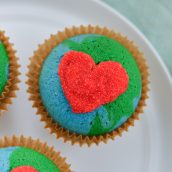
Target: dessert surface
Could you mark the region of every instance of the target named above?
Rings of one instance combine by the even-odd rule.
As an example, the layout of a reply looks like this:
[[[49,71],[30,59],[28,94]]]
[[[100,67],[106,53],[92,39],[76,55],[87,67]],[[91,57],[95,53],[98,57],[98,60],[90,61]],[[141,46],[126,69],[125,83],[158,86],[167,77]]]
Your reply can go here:
[[[0,40],[0,95],[1,95],[3,91],[8,79],[9,69],[9,62],[7,53],[4,46],[2,42]]]
[[[77,35],[68,39],[67,39],[54,48],[44,62],[42,68],[40,75],[39,82],[40,92],[41,98],[45,107],[47,111],[54,121],[64,128],[69,130],[69,131],[84,135],[92,136],[101,135],[112,131],[120,126],[132,115],[136,108],[140,98],[141,94],[142,85],[141,76],[139,69],[133,57],[129,51],[125,47],[115,40],[102,35],[94,34],[83,34],[81,35]],[[102,62],[114,62],[120,64],[127,74],[128,80],[127,89],[119,95],[113,100],[104,104],[103,103],[94,109],[87,112],[79,113],[75,113],[71,106],[71,105],[65,94],[61,79],[59,75],[59,67],[61,63],[64,56],[71,51],[80,52],[89,55],[98,67]],[[74,86],[71,91],[77,93],[80,89],[80,84]],[[107,86],[107,96],[104,96],[105,100],[111,93],[111,90],[109,91]],[[106,86],[112,81],[110,80],[103,85]],[[121,71],[118,75],[119,78],[122,77]],[[84,91],[77,95],[81,99],[81,95]],[[115,89],[119,90],[120,86]]]
[[[48,158],[44,155],[32,149],[23,147],[8,147],[6,148],[0,148],[0,171],[3,172],[10,172],[8,171],[14,172],[27,171],[29,168],[29,171],[34,172],[48,172],[46,171],[60,172],[57,166]]]

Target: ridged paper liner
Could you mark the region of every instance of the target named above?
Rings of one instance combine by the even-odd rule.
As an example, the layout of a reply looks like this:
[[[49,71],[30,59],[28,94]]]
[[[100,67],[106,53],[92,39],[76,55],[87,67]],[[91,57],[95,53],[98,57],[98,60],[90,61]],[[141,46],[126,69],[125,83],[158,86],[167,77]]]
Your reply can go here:
[[[17,61],[18,59],[15,54],[16,52],[13,48],[11,43],[9,42],[9,38],[5,36],[5,32],[1,31],[0,32],[0,40],[3,44],[5,47],[9,60],[9,77],[6,85],[4,89],[4,90],[0,96],[0,116],[3,111],[7,111],[8,109],[8,105],[11,104],[12,104],[12,98],[16,97],[15,91],[19,89],[17,85],[20,81],[18,78],[18,77],[20,73],[18,70],[18,69],[20,66]]]
[[[37,112],[41,117],[41,121],[44,121],[46,123],[45,128],[49,128],[51,133],[55,133],[57,138],[64,137],[64,142],[71,141],[72,144],[78,143],[82,146],[83,144],[87,144],[89,146],[93,144],[93,143],[98,145],[101,142],[107,143],[108,139],[113,139],[117,136],[121,136],[123,131],[128,131],[128,126],[134,126],[134,121],[138,119],[138,114],[143,112],[143,108],[146,104],[145,103],[146,98],[148,98],[148,77],[149,74],[147,65],[142,53],[138,49],[133,42],[128,40],[127,37],[122,36],[120,33],[116,33],[113,31],[106,28],[106,27],[102,28],[98,26],[90,26],[92,25],[84,26],[81,25],[80,27],[65,28],[64,32],[58,32],[57,34],[53,35],[47,40],[43,44],[39,45],[38,49],[35,51],[30,64],[28,67],[29,71],[27,75],[29,78],[27,82],[29,87],[27,91],[30,93],[30,100],[33,101],[33,107],[37,107]],[[103,135],[97,136],[86,136],[70,132],[66,129],[63,128],[53,121],[53,120],[48,114],[44,106],[40,96],[39,89],[39,76],[43,62],[47,57],[53,48],[55,47],[64,40],[70,37],[80,34],[86,34],[91,33],[101,34],[116,40],[128,49],[135,59],[138,65],[141,72],[142,80],[142,94],[138,105],[135,111],[131,117],[121,126],[117,129],[109,133]]]
[[[48,143],[41,143],[39,139],[35,140],[34,140],[30,137],[26,138],[23,136],[18,137],[14,136],[12,137],[5,137],[1,139],[0,140],[0,148],[2,148],[14,146],[20,146],[28,148],[30,148],[39,152],[47,157],[59,168],[60,172],[71,172],[70,167],[70,165],[69,165],[65,162],[66,158],[62,158],[60,155],[60,153],[55,151],[54,148],[55,147],[50,147],[46,144]]]

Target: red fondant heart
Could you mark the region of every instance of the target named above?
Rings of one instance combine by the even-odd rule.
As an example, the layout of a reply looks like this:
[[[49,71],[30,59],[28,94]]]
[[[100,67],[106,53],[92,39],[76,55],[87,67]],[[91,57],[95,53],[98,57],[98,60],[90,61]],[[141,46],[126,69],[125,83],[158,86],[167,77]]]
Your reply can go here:
[[[59,74],[63,91],[67,99],[71,106],[74,113],[83,113],[90,112],[102,105],[113,101],[121,94],[125,92],[128,87],[129,78],[126,71],[121,64],[113,61],[102,62],[96,65],[93,59],[89,55],[82,52],[70,51],[64,55],[59,66],[58,74]]]

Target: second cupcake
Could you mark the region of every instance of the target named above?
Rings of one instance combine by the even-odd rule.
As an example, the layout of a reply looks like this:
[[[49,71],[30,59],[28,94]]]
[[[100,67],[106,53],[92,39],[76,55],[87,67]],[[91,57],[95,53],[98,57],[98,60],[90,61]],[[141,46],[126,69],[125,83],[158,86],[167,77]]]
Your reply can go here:
[[[106,143],[109,138],[114,139],[115,136],[120,135],[125,130],[127,131],[129,126],[134,124],[134,120],[138,118],[138,114],[142,112],[147,96],[148,86],[148,74],[146,62],[143,56],[135,45],[125,37],[106,28],[95,27],[89,26],[74,27],[58,33],[57,35],[53,35],[40,46],[31,59],[31,63],[29,66],[28,80],[30,99],[34,102],[33,106],[37,108],[37,113],[41,115],[41,120],[46,122],[46,128],[50,128],[51,132],[56,134],[57,137],[63,137],[65,141],[71,141],[73,144],[78,142],[81,145],[85,143],[90,146],[93,143],[98,144],[102,141]]]
[[[41,143],[38,139],[34,141],[31,137],[27,138],[23,137],[24,136],[18,137],[14,136],[12,137],[5,137],[1,139],[0,140],[0,171],[3,172],[56,172],[71,172],[70,167],[65,161],[66,158],[61,157],[59,152],[56,152],[53,147],[51,147],[47,146],[47,143]]]
[[[19,83],[18,75],[20,74],[18,70],[19,66],[17,62],[17,58],[14,50],[11,43],[9,42],[9,38],[5,36],[4,32],[2,31],[0,31],[0,114],[8,109],[8,105],[12,103],[12,100],[10,100],[16,96],[15,92],[18,88],[17,84]]]

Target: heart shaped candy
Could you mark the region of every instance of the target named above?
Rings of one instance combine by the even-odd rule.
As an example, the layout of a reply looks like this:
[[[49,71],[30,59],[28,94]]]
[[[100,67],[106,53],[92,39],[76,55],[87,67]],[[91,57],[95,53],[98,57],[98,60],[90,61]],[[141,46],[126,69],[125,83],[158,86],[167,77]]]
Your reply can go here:
[[[126,71],[120,63],[112,61],[102,62],[97,65],[95,63],[91,56],[85,53],[81,52],[74,51],[70,51],[64,55],[59,66],[58,74],[59,74],[62,87],[64,93],[74,113],[83,113],[90,112],[102,105],[109,103],[113,101],[120,95],[126,91],[128,87],[129,79],[128,75]]]

